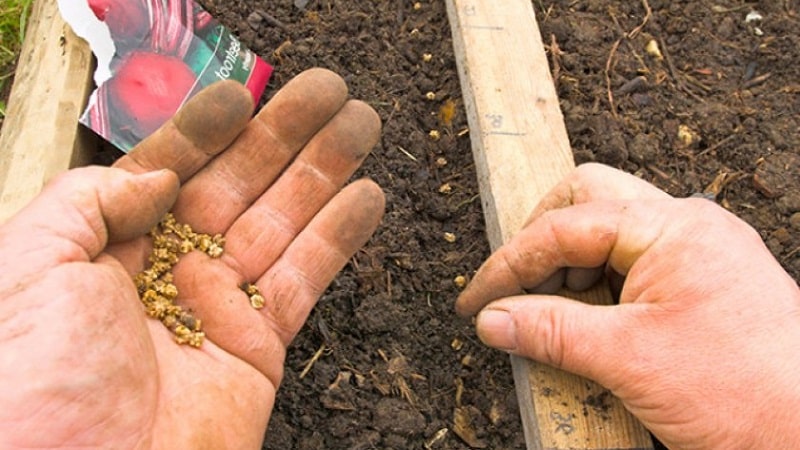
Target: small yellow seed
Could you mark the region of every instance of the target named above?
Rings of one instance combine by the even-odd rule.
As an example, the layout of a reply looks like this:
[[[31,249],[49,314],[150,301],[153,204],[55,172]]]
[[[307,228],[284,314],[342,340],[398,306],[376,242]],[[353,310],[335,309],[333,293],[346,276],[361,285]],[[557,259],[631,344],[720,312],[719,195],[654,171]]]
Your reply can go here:
[[[441,138],[441,135],[439,131],[437,130],[432,130],[429,132],[429,136],[432,140],[437,141]]]
[[[436,94],[433,92],[427,92],[425,95],[426,99],[432,101],[436,99]]]
[[[245,282],[240,285],[240,289],[244,291],[248,295],[251,306],[255,309],[260,309],[264,307],[266,302],[258,287],[254,284]]]
[[[249,297],[251,306],[255,309],[262,309],[265,305],[265,298],[260,294],[254,294]]]
[[[182,240],[179,249],[180,253],[185,254],[190,252],[194,250],[194,244],[192,241],[188,240]]]
[[[213,242],[211,237],[207,235],[199,235],[195,241],[195,245],[198,250],[202,252],[207,252],[209,248]]]
[[[454,243],[457,239],[456,235],[454,233],[446,232],[443,235],[444,240],[450,243]]]
[[[206,252],[211,258],[219,258],[223,253],[223,247],[220,246],[214,243],[212,243],[209,247]]]
[[[645,49],[648,54],[657,60],[663,60],[663,55],[660,50],[658,42],[652,38],[647,44]]]
[[[425,53],[424,55],[423,53],[423,61],[425,62],[429,62],[432,60],[433,56],[433,55],[429,53]]]
[[[443,194],[448,194],[452,193],[452,186],[448,183],[444,183],[446,184],[441,185],[439,189],[439,192]]]
[[[465,276],[460,275],[456,277],[455,276],[454,283],[458,288],[464,288],[467,284],[467,280]]]

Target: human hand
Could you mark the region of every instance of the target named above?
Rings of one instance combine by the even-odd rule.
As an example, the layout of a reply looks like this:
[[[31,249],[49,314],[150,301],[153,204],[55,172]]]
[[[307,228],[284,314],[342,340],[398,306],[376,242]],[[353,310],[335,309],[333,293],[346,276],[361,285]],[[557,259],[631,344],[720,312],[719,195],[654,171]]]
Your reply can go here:
[[[115,168],[92,167],[73,170],[53,181],[29,206],[0,227],[0,274],[0,437],[1,448],[260,448],[281,376],[286,348],[331,280],[376,228],[385,206],[382,192],[372,181],[358,180],[341,189],[378,140],[380,123],[373,109],[359,101],[347,101],[347,90],[341,78],[325,70],[310,70],[288,83],[251,122],[253,106],[249,91],[234,82],[219,83],[195,97],[172,120],[117,163]],[[144,235],[171,206],[178,220],[205,234],[225,233],[225,253],[217,260],[197,251],[184,255],[173,271],[179,294],[177,302],[202,320],[206,338],[200,349],[176,344],[172,333],[156,320],[146,318],[131,277],[145,268],[152,244]],[[266,307],[256,311],[239,284],[253,281],[266,298]]]
[[[636,177],[599,165],[583,165],[548,194],[532,214],[522,231],[486,261],[456,303],[460,315],[476,315],[477,332],[485,344],[593,379],[611,390],[666,446],[677,449],[794,448],[798,439],[793,411],[800,406],[800,353],[800,291],[795,281],[778,265],[753,228],[713,203],[703,199],[675,199]],[[606,270],[611,281],[624,279],[617,306],[592,306],[547,293],[564,284],[576,290],[590,286]],[[542,294],[519,295],[525,290]]]

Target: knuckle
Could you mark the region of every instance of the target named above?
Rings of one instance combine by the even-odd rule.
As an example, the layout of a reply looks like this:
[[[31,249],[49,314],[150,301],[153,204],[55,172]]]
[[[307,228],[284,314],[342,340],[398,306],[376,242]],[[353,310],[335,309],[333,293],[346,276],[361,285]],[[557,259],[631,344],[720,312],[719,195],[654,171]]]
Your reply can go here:
[[[563,367],[565,353],[565,349],[569,348],[565,340],[564,325],[562,317],[549,308],[542,308],[536,313],[532,323],[533,337],[530,342],[535,348],[527,349],[532,352],[534,358],[557,368]]]

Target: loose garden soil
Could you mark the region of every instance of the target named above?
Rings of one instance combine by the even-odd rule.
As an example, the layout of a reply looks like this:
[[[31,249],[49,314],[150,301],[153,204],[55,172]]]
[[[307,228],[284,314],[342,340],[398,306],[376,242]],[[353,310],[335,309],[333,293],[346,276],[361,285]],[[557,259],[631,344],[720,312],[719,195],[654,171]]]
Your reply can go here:
[[[352,96],[367,101],[379,112],[384,124],[383,138],[358,175],[374,178],[386,191],[387,209],[383,225],[326,292],[289,351],[285,377],[264,445],[264,449],[471,449],[452,429],[457,406],[472,412],[469,426],[486,449],[521,449],[525,447],[507,355],[482,347],[469,321],[457,318],[452,308],[459,289],[454,279],[471,275],[489,253],[449,26],[443,1],[249,0],[202,0],[202,4],[276,68],[266,98],[303,69],[320,66],[339,72],[349,84]],[[705,195],[742,217],[760,232],[775,256],[797,281],[800,277],[800,47],[800,3],[796,0],[639,1],[533,0],[577,162],[598,161],[634,173],[676,196]],[[439,140],[430,138],[430,130],[440,131]]]
[[[283,1],[203,0],[205,6],[256,51],[276,66],[271,93],[305,68],[320,66],[339,72],[350,85],[352,96],[369,102],[383,118],[384,136],[358,175],[373,177],[385,190],[388,202],[384,224],[325,294],[289,352],[285,376],[263,448],[270,449],[425,449],[470,449],[453,431],[454,410],[461,406],[473,412],[470,426],[487,449],[521,449],[525,447],[507,355],[482,347],[469,322],[455,317],[452,306],[459,290],[453,280],[460,275],[469,277],[489,253],[444,1],[354,1],[339,0]],[[703,193],[756,226],[780,262],[798,279],[800,272],[800,135],[797,121],[800,113],[800,9],[797,1],[744,2],[740,1],[533,1],[577,162],[599,161],[639,175],[678,197]],[[440,131],[440,140],[430,138],[431,129]],[[439,430],[450,430],[437,441]]]

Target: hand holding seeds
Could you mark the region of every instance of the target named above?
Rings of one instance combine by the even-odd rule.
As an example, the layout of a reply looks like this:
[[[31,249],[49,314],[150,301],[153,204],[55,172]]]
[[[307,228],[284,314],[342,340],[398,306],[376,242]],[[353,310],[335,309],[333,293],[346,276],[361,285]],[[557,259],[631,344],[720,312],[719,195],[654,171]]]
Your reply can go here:
[[[111,168],[92,167],[74,170],[55,179],[33,203],[0,227],[0,245],[4,250],[0,288],[0,374],[5,386],[0,394],[0,447],[205,448],[259,448],[280,381],[286,348],[320,295],[352,254],[367,240],[379,222],[384,206],[382,191],[369,179],[346,183],[378,140],[380,124],[376,114],[364,103],[347,99],[347,90],[341,78],[325,70],[309,70],[290,82],[251,120],[253,106],[249,92],[236,83],[220,82],[198,95],[168,123]]]

